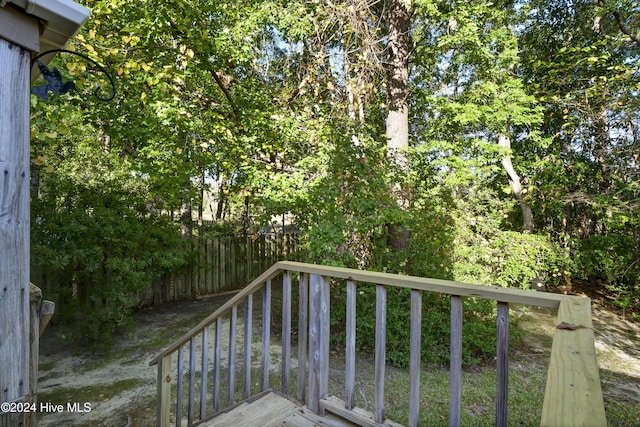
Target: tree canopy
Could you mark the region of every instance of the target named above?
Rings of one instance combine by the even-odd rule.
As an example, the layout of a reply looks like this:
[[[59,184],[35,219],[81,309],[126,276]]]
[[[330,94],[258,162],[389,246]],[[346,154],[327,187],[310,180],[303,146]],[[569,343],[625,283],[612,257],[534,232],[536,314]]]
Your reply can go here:
[[[179,0],[171,2],[116,0],[85,0],[93,15],[70,46],[107,67],[117,81],[118,96],[108,104],[91,97],[92,86],[106,83],[76,57],[60,55],[56,60],[66,79],[75,79],[78,91],[46,101],[32,96],[33,262],[73,276],[96,299],[116,300],[121,307],[128,307],[128,295],[155,275],[185,265],[184,242],[198,233],[191,224],[208,199],[215,219],[234,222],[239,233],[249,234],[285,213],[294,219],[310,261],[523,288],[535,277],[542,277],[552,286],[570,286],[578,280],[612,295],[622,308],[632,307],[640,298],[639,103],[640,8],[631,0],[552,2],[525,0],[515,2],[415,0],[281,1],[265,0],[239,1]]]

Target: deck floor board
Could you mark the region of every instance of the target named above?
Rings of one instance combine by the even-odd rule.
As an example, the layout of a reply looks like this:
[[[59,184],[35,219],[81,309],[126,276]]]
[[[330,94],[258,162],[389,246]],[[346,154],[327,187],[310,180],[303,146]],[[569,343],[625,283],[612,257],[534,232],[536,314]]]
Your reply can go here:
[[[249,404],[241,405],[212,419],[199,423],[199,427],[304,427],[341,427],[355,425],[348,422],[331,417],[321,417],[313,413],[306,408],[298,405],[292,401],[275,393],[270,392]]]

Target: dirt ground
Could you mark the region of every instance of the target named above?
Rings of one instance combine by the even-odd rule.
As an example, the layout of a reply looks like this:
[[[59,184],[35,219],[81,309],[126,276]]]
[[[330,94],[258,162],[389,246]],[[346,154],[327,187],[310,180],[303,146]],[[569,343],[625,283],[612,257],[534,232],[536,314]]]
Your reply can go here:
[[[99,355],[76,352],[66,341],[60,328],[55,326],[48,328],[41,340],[40,373],[38,399],[40,403],[62,404],[66,407],[67,403],[79,403],[82,409],[86,402],[91,410],[82,413],[66,411],[39,414],[40,427],[55,426],[74,426],[147,427],[155,425],[156,366],[149,366],[149,362],[160,350],[194,326],[228,299],[228,295],[215,298],[171,304],[147,309],[135,315],[135,328],[127,333],[117,337],[115,346],[108,354]],[[640,325],[626,320],[594,304],[593,308],[596,345],[605,401],[609,399],[640,403]],[[526,321],[522,323],[525,329],[531,328],[533,336],[545,345],[550,344],[555,318],[551,311],[530,308],[526,310]],[[529,342],[529,350],[537,351],[535,342]]]
[[[145,309],[134,316],[135,328],[116,338],[116,344],[108,354],[102,355],[79,353],[65,340],[63,329],[55,326],[48,328],[41,338],[40,349],[38,401],[65,405],[69,402],[90,403],[91,411],[82,413],[63,412],[40,414],[38,426],[70,426],[147,427],[155,425],[155,399],[157,368],[148,364],[160,350],[185,333],[227,300],[231,295],[213,298],[170,304]]]

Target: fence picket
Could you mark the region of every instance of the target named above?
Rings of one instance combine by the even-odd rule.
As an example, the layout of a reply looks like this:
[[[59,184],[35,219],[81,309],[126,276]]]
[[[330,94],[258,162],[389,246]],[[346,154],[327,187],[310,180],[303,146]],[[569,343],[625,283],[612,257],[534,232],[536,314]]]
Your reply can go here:
[[[186,251],[192,251],[191,263],[178,271],[164,273],[147,287],[133,296],[134,305],[152,304],[156,305],[195,298],[243,288],[248,283],[270,266],[284,257],[294,258],[297,253],[297,239],[295,234],[287,235],[277,235],[242,237],[194,238],[193,247]],[[54,316],[57,321],[59,314],[66,305],[81,303],[89,304],[89,292],[73,295],[59,291],[68,286],[69,271],[59,274],[42,266],[31,265],[31,281],[35,283],[48,295],[57,295],[55,306],[60,308]]]

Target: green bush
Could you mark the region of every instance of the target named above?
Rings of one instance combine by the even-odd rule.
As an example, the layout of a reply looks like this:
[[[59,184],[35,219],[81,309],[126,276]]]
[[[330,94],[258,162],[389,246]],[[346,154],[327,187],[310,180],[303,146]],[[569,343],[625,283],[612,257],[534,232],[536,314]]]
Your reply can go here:
[[[603,287],[602,291],[612,296],[614,304],[625,312],[629,309],[637,307],[640,303],[640,267],[638,263],[637,247],[632,236],[623,234],[610,234],[606,235],[597,235],[584,239],[576,241],[574,275],[578,279],[597,287]]]
[[[617,283],[622,284],[634,283],[638,281],[638,269],[635,265],[637,256],[635,242],[631,236],[623,234],[610,234],[606,235],[596,235],[576,242],[575,256],[576,262],[574,272],[575,277],[587,281],[594,281],[609,284]]]
[[[527,289],[531,280],[539,276],[543,276],[548,284],[557,285],[570,280],[571,274],[570,270],[571,262],[564,252],[545,235],[531,234],[524,234],[519,232],[498,230],[485,237],[471,236],[458,239],[455,251],[454,275],[458,281],[506,287],[515,287]]]
[[[65,206],[51,209],[52,200],[47,196],[33,202],[32,263],[48,275],[65,279],[56,291],[61,308],[57,320],[71,328],[70,337],[95,349],[108,349],[113,332],[125,326],[130,319],[130,309],[138,304],[137,294],[163,273],[176,270],[186,263],[185,253],[179,231],[167,218],[156,217],[146,214],[135,194],[128,195],[114,187],[97,195],[95,189],[77,185],[65,185]]]
[[[513,211],[519,209],[514,200],[501,200],[495,192],[486,188],[468,188],[463,196],[458,199],[456,209],[452,212],[455,222],[455,237],[453,241],[453,276],[455,280],[464,282],[527,289],[531,280],[540,276],[550,285],[564,284],[570,280],[572,262],[567,252],[554,242],[548,234],[540,233],[531,234],[513,230],[510,224],[506,222],[511,216]]]

